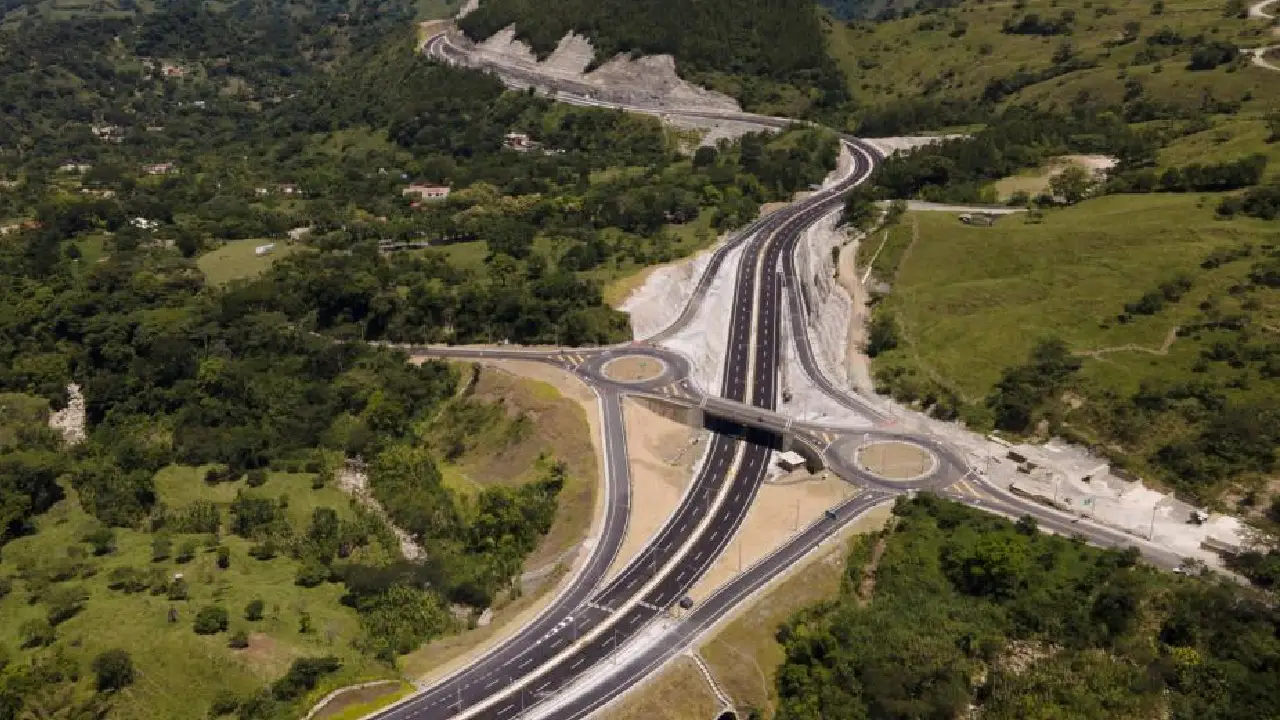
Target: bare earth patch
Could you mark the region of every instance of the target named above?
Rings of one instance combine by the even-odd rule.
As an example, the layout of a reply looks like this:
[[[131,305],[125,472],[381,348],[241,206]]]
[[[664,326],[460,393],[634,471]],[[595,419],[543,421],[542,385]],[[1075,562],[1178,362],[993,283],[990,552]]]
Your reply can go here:
[[[672,661],[666,667],[619,700],[595,715],[603,720],[712,720],[719,709],[718,700],[691,658],[681,656]]]
[[[880,477],[898,480],[906,480],[918,477],[929,471],[934,464],[934,458],[923,449],[913,444],[893,441],[872,443],[858,448],[857,461],[861,466]]]
[[[789,537],[821,516],[824,512],[857,492],[854,488],[827,471],[814,476],[800,469],[775,478],[762,486],[735,538],[702,578],[691,590],[690,595],[696,602],[700,602],[744,569],[782,545]]]
[[[706,433],[661,416],[628,399],[623,404],[628,454],[632,477],[632,513],[627,526],[627,535],[607,577],[613,577],[644,547],[678,505],[681,497],[693,478],[693,466],[700,458],[706,443]]]

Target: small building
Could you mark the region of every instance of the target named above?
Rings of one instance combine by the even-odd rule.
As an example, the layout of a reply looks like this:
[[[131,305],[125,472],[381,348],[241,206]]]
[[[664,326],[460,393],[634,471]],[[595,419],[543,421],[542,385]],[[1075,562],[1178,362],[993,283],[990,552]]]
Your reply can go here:
[[[151,175],[163,175],[176,174],[177,170],[176,166],[172,163],[161,163],[145,165],[142,168],[145,173]]]
[[[279,192],[286,195],[290,195],[301,194],[301,190],[296,184],[288,183],[281,183],[276,186]]]
[[[274,250],[275,244],[271,243],[255,247],[255,256],[263,256],[271,254]]]
[[[532,140],[528,134],[512,132],[508,133],[504,136],[504,147],[521,152],[530,151],[538,148],[542,145],[536,141]]]
[[[78,173],[82,174],[87,172],[92,168],[91,164],[73,160],[68,160],[59,166],[59,171],[69,173]]]
[[[447,186],[443,186],[420,184],[415,183],[408,186],[402,190],[402,196],[417,196],[419,200],[442,200],[447,198],[451,192],[451,188]]]
[[[270,193],[269,189],[264,187],[257,187],[254,191],[255,195],[259,197],[264,197],[269,195]]]
[[[140,230],[149,231],[156,230],[159,226],[159,222],[155,220],[151,220],[141,217],[135,217],[130,220],[130,225],[135,228]]]
[[[802,468],[806,466],[806,462],[804,457],[795,451],[787,451],[778,454],[776,464],[785,471],[791,471]]]
[[[124,130],[120,126],[105,124],[107,125],[95,125],[91,126],[91,131],[95,138],[105,142],[120,142],[123,140]]]

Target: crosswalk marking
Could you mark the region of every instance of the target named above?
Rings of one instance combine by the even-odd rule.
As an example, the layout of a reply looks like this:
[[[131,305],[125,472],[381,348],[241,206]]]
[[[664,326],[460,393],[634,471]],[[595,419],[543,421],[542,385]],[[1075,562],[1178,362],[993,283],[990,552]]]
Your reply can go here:
[[[948,490],[964,495],[981,498],[985,495],[981,490],[976,487],[969,478],[964,478],[947,487]]]

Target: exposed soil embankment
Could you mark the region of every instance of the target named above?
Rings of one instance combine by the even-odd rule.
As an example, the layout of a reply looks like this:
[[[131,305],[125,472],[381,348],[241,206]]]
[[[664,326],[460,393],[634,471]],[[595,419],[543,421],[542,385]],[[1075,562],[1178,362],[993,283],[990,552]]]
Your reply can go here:
[[[543,61],[539,61],[529,46],[516,38],[516,27],[510,26],[478,43],[473,43],[459,33],[453,36],[453,43],[465,51],[470,64],[490,69],[516,84],[548,86],[564,91],[591,95],[598,100],[653,107],[668,107],[685,111],[701,110],[741,112],[737,101],[726,95],[699,87],[680,78],[676,72],[674,58],[668,54],[635,58],[619,54],[591,72],[586,72],[596,53],[588,38],[571,33],[562,38],[556,50]]]

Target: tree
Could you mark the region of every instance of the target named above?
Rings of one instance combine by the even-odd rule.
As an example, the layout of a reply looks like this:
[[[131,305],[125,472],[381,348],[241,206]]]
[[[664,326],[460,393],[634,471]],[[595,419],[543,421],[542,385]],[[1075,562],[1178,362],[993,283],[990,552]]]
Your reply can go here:
[[[217,555],[217,566],[222,569],[227,569],[230,565],[230,549],[226,546],[219,546],[216,551]]]
[[[1050,181],[1050,189],[1056,197],[1061,197],[1066,204],[1073,205],[1078,203],[1088,195],[1095,184],[1090,171],[1079,165],[1071,164],[1061,172],[1054,176]]]
[[[124,649],[111,649],[100,654],[93,660],[92,665],[96,680],[96,687],[99,692],[117,691],[132,684],[135,679],[135,669],[130,655]]]
[[[249,639],[247,633],[242,630],[233,634],[229,641],[229,647],[236,649],[241,649],[249,647]]]
[[[197,634],[204,635],[216,634],[227,629],[229,622],[228,614],[225,608],[217,605],[209,605],[200,609],[194,622],[194,630]]]

